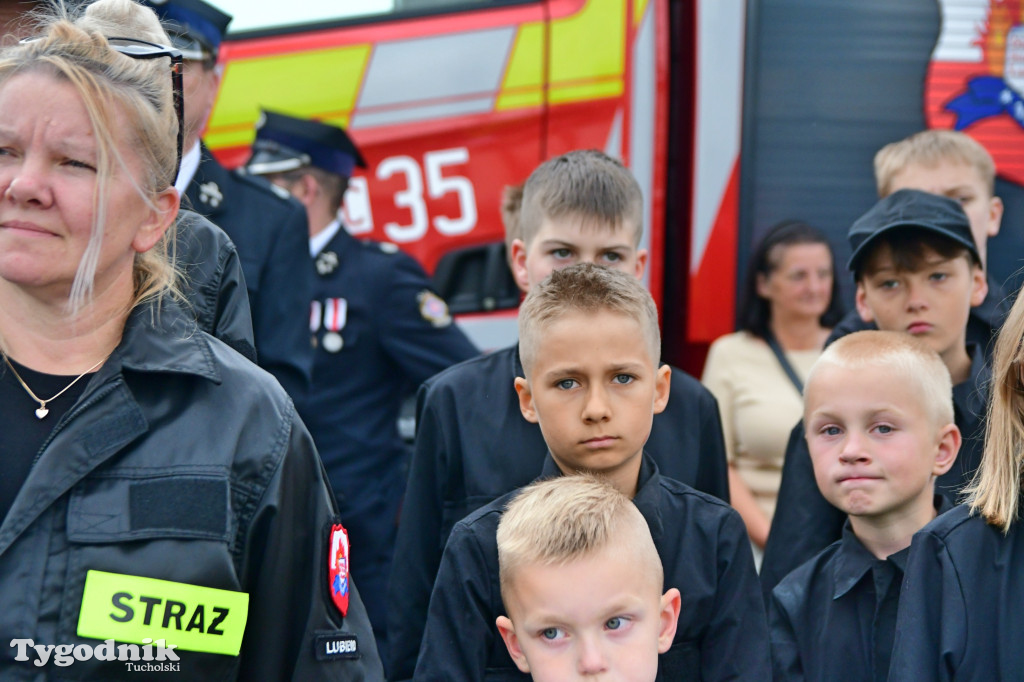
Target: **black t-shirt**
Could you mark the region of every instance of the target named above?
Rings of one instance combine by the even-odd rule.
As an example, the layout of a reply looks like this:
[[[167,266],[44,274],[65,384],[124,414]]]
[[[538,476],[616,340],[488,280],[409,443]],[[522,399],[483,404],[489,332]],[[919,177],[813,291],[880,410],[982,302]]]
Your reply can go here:
[[[47,415],[42,419],[37,418],[35,411],[39,406],[19,382],[5,362],[0,360],[0,448],[0,523],[5,518],[16,496],[26,479],[37,454],[55,426],[83,392],[90,377],[84,376],[55,400],[46,403]],[[55,395],[70,384],[77,375],[68,376],[39,373],[11,360],[14,369],[35,394],[45,399]]]

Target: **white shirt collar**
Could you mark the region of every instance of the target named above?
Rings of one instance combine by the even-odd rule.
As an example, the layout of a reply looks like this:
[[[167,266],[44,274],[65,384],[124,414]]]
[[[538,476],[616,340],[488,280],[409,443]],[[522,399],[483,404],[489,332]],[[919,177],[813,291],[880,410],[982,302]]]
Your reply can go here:
[[[184,196],[188,188],[198,169],[201,159],[200,142],[197,140],[192,147],[183,154],[178,176],[174,186],[178,191],[180,196]]]
[[[315,235],[310,237],[310,255],[315,258],[320,253],[339,231],[342,227],[341,219],[336,219]]]

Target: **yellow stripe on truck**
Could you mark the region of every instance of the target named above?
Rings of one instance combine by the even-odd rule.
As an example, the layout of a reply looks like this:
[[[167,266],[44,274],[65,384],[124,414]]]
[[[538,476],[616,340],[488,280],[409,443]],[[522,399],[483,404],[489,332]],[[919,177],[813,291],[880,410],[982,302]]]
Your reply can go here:
[[[634,11],[633,22],[634,26],[638,26],[641,22],[649,2],[648,0],[634,0]]]
[[[254,137],[253,121],[257,119],[259,107],[280,111],[298,117],[323,116],[325,112],[332,112],[331,122],[347,125],[349,116],[354,107],[371,52],[370,43],[351,46],[276,56],[234,60],[228,64],[218,102],[204,139],[211,148],[250,145]],[[324,87],[324,74],[340,74],[337,78],[331,79],[329,87]]]
[[[542,23],[530,23],[521,25],[512,50],[501,91],[496,101],[495,109],[499,111],[539,106],[544,102],[541,86],[543,79],[544,28]]]
[[[588,2],[582,10],[575,15],[551,21],[550,99],[552,103],[564,103],[613,96],[622,92],[622,82],[625,65],[626,14],[625,10],[626,0],[601,0]],[[609,78],[617,79],[619,84],[615,88],[607,82]]]
[[[626,0],[591,0],[578,13],[551,22],[550,90],[549,99],[551,103],[560,104],[621,96],[624,90],[626,27]],[[543,99],[543,83],[544,25],[540,22],[522,24],[520,28],[509,61],[501,92],[496,103],[497,111],[542,105]]]

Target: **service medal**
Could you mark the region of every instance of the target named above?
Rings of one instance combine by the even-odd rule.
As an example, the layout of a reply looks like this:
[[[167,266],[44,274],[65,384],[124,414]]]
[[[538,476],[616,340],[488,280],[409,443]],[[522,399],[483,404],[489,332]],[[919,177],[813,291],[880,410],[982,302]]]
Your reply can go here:
[[[325,351],[332,353],[335,353],[341,350],[344,344],[342,336],[336,332],[328,332],[323,335],[321,344]]]

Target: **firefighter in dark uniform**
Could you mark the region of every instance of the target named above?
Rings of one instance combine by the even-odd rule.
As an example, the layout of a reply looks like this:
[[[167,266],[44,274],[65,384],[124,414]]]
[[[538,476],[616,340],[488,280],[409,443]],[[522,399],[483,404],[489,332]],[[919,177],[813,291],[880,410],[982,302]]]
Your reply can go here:
[[[191,682],[251,680],[378,682],[383,674],[365,609],[351,580],[347,538],[312,439],[278,381],[197,325],[196,315],[181,302],[172,225],[179,211],[177,134],[181,121],[171,104],[182,95],[167,63],[177,57],[153,12],[131,1],[96,0],[72,21],[59,14],[46,18],[39,39],[7,47],[0,56],[0,115],[4,150],[0,176],[0,342],[0,681],[65,679],[113,681],[151,679],[175,671]]]
[[[312,283],[306,264],[306,218],[302,206],[261,179],[225,170],[198,138],[210,115],[220,84],[221,72],[216,63],[219,45],[232,17],[200,0],[148,0],[147,4],[157,12],[175,47],[181,50],[185,60],[185,151],[176,185],[183,197],[182,204],[209,218],[230,236],[239,254],[251,307],[258,365],[272,373],[302,410],[312,371],[312,353],[306,326]]]
[[[264,175],[289,191],[306,206],[309,217],[309,245],[316,282],[310,317],[315,349],[313,383],[305,419],[325,464],[352,539],[356,581],[360,586],[379,644],[384,646],[385,598],[400,504],[406,484],[408,450],[398,434],[397,423],[402,400],[426,379],[449,366],[476,355],[478,351],[453,323],[446,304],[433,290],[421,266],[393,244],[358,241],[345,230],[338,214],[353,168],[366,166],[363,158],[344,130],[327,124],[266,112],[261,119],[247,172]]]

